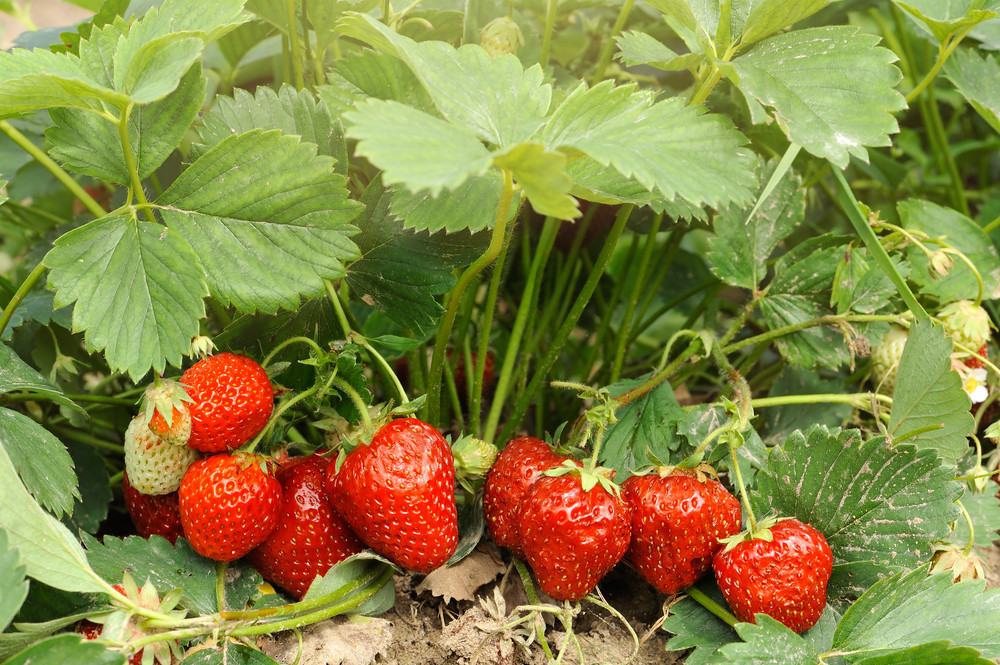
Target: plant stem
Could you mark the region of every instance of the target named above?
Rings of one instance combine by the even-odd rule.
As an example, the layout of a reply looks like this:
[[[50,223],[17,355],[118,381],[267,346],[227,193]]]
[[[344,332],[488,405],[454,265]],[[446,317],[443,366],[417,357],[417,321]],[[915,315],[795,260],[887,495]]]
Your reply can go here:
[[[226,588],[225,584],[226,572],[228,568],[228,562],[221,561],[216,563],[216,597],[217,605],[220,611],[226,611]]]
[[[3,333],[13,316],[14,312],[39,279],[46,269],[44,263],[40,262],[25,279],[14,294],[0,315],[0,336]]]
[[[730,458],[734,481],[738,489],[744,509],[747,513],[750,532],[753,533],[757,531],[757,522],[741,471],[734,441],[735,436],[731,434],[727,437],[730,451]]]
[[[874,231],[862,214],[859,205],[842,172],[835,168],[831,170],[837,185],[838,195],[842,208],[878,265],[890,279],[896,287],[904,302],[918,320],[927,319],[928,315],[895,267]]]
[[[938,55],[933,66],[919,83],[906,95],[905,99],[908,105],[922,93],[934,80],[947,60],[959,44],[975,26],[971,25],[950,36],[938,46]]]
[[[296,14],[295,0],[286,0],[285,5],[286,13],[286,17],[288,21],[290,54],[294,85],[297,91],[301,91],[305,87],[303,71],[302,54],[299,44],[299,39]]]
[[[655,216],[648,233],[648,239],[635,271],[635,277],[617,338],[617,344],[614,355],[609,383],[614,383],[620,378],[626,350],[626,344],[630,337],[630,331],[632,320],[642,292],[647,286],[646,280],[647,270],[656,244],[656,240],[663,217],[662,212]]]
[[[528,274],[520,306],[516,315],[494,392],[492,402],[483,433],[483,438],[488,442],[493,443],[501,414],[511,383],[522,339],[529,319],[534,312],[536,303],[541,289],[540,277],[549,257],[561,221],[548,216],[544,224]]]
[[[490,244],[482,256],[466,269],[459,278],[451,294],[437,334],[429,373],[427,391],[427,418],[430,424],[437,426],[441,411],[441,388],[442,370],[447,354],[447,347],[459,306],[467,287],[479,273],[495,260],[502,248],[505,241],[507,223],[514,192],[512,173],[507,169],[502,170],[503,183]]]
[[[745,338],[722,347],[723,352],[727,355],[753,345],[769,341],[813,327],[834,324],[842,322],[898,322],[900,316],[894,315],[826,315],[821,317],[771,330],[752,337]]]
[[[544,68],[548,66],[555,20],[557,12],[558,0],[548,0],[546,14],[544,29],[542,39],[541,52],[539,58],[539,64]]]
[[[620,34],[625,24],[634,4],[634,0],[625,0],[613,26],[609,34],[604,36],[604,40],[598,58],[597,68],[591,82],[595,84],[603,80],[607,67],[610,63],[613,51],[616,44],[615,38]]]
[[[694,600],[711,613],[725,622],[728,626],[735,626],[739,621],[734,615],[711,598],[698,588],[693,586],[685,590],[686,595]]]
[[[261,364],[265,368],[271,364],[271,362],[278,353],[292,344],[300,343],[308,345],[312,350],[316,352],[318,356],[322,356],[324,352],[322,348],[312,339],[302,336],[297,336],[285,340],[272,349],[270,353],[265,357]]]
[[[148,221],[152,222],[156,221],[142,186],[141,180],[138,170],[134,152],[131,145],[128,127],[129,118],[134,105],[130,103],[122,111],[117,123],[125,163],[131,182],[131,186],[137,201]]]
[[[352,401],[358,411],[366,431],[373,431],[373,424],[368,409],[367,405],[356,390],[344,379],[335,376],[332,381],[332,385],[344,392]]]
[[[352,329],[348,320],[336,288],[330,280],[324,279],[324,286],[343,332],[344,338],[349,339],[352,333]]]
[[[514,563],[522,582],[529,604],[536,606],[540,604],[538,596],[536,592],[529,572],[524,562],[515,556]],[[544,630],[544,622],[540,623],[535,623],[536,636],[544,651],[549,662],[553,660],[553,655],[545,637]]]
[[[585,283],[573,305],[557,331],[550,347],[534,372],[533,377],[519,399],[512,414],[499,435],[499,440],[505,441],[519,424],[535,395],[546,382],[547,373],[551,369],[561,350],[569,338],[601,278],[634,207],[631,203],[621,206],[613,226]]]
[[[60,166],[41,149],[36,146],[7,120],[0,120],[0,129],[20,147],[24,150],[43,166],[81,202],[87,210],[97,218],[104,217],[108,213]]]
[[[949,190],[952,205],[966,216],[970,216],[971,214],[965,192],[965,185],[956,165],[936,100],[935,88],[931,87],[927,89],[927,95],[922,101],[922,108],[929,121],[926,123],[931,134],[936,136],[939,156],[942,160],[946,171],[951,181],[951,186]]]

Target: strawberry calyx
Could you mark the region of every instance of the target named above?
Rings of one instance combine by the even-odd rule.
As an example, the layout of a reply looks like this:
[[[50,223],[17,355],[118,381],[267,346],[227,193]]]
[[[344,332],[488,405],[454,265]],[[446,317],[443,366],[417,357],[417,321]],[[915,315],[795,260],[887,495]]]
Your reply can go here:
[[[967,580],[978,579],[985,579],[988,568],[976,551],[969,551],[961,546],[951,543],[938,543],[933,546],[935,553],[932,559],[933,563],[929,571],[930,575],[945,572],[951,572],[954,583]]]
[[[495,462],[500,450],[494,445],[470,435],[461,435],[451,446],[455,461],[456,472],[468,477],[484,477]]]
[[[762,540],[768,542],[773,542],[773,536],[771,529],[780,522],[793,518],[789,517],[770,516],[761,520],[757,521],[756,526],[751,526],[737,534],[717,541],[724,545],[723,552],[728,552],[732,550],[740,544],[744,542],[755,540]]]
[[[205,358],[212,354],[216,348],[215,344],[209,337],[200,335],[193,338],[191,344],[189,351],[189,356],[193,358]]]
[[[545,471],[540,475],[553,477],[568,476],[576,476],[580,478],[582,488],[585,492],[589,492],[599,485],[609,494],[618,497],[621,493],[621,487],[612,481],[617,471],[594,464],[592,460],[588,460],[581,465],[579,461],[569,458],[560,464]]]
[[[144,420],[144,424],[169,442],[178,445],[183,445],[190,435],[191,418],[187,404],[194,401],[187,393],[183,384],[171,379],[163,379],[157,376],[154,382],[146,387],[142,400],[141,410]],[[174,425],[175,419],[179,419],[176,429]],[[176,430],[176,436],[171,436]]]

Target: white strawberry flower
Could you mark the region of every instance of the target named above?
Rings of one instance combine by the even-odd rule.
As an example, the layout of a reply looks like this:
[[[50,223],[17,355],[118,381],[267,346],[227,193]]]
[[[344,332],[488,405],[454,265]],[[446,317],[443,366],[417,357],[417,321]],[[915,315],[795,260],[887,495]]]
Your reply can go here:
[[[987,373],[985,369],[981,368],[971,369],[964,372],[963,381],[963,387],[970,397],[973,404],[977,404],[983,402],[988,397],[989,391],[987,385]]]

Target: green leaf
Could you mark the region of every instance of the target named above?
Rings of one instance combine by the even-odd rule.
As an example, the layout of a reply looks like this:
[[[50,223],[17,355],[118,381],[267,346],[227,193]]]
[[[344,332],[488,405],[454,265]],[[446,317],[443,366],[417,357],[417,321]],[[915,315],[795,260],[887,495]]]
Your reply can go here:
[[[877,46],[878,37],[861,33],[853,26],[827,26],[793,31],[773,37],[759,43],[751,50],[723,67],[723,71],[747,97],[773,109],[776,121],[791,141],[800,145],[813,154],[845,169],[851,156],[868,161],[866,146],[889,146],[889,134],[898,132],[898,125],[892,113],[906,107],[904,98],[895,88],[901,78],[899,70],[892,63],[897,59],[891,50]]]
[[[183,665],[281,665],[259,650],[237,643],[228,643],[224,649],[212,647],[199,650],[183,660]]]
[[[275,313],[279,308],[295,309],[303,296],[317,296],[323,293],[323,279],[339,279],[345,275],[344,261],[358,257],[358,250],[350,238],[357,230],[348,223],[360,212],[360,205],[349,197],[342,177],[332,172],[332,158],[316,154],[316,146],[277,132],[256,130],[224,139],[187,168],[158,199],[166,224],[192,247],[203,266],[214,298],[241,311]]]
[[[953,583],[951,573],[927,575],[927,566],[909,572],[902,571],[882,580],[861,597],[845,614],[835,634],[834,648],[846,652],[860,652],[865,655],[877,655],[939,641],[977,649],[986,658],[1000,657],[1000,634],[996,629],[1000,616],[1000,590],[985,590],[985,580],[975,580]]]
[[[998,538],[998,531],[1000,531],[1000,501],[992,490],[994,488],[991,482],[984,492],[977,492],[967,489],[965,493],[961,498],[961,502],[971,517],[975,529],[974,538],[974,545],[984,547],[991,547]],[[953,533],[948,537],[948,541],[963,546],[969,541],[969,530],[965,519],[960,519],[955,523]]]
[[[73,321],[74,331],[85,331],[85,340],[90,351],[103,350],[112,370],[126,372],[137,381],[151,368],[161,373],[168,363],[177,367],[189,349],[191,339],[199,333],[198,321],[205,315],[203,299],[208,293],[201,265],[189,246],[179,234],[158,224],[140,221],[125,215],[110,215],[63,234],[43,260],[49,268],[49,286],[57,291],[55,305],[62,306],[75,302]]]
[[[502,179],[496,171],[490,170],[480,176],[471,177],[444,196],[433,196],[427,192],[414,193],[401,186],[393,186],[390,206],[393,214],[402,219],[404,228],[433,233],[443,230],[450,234],[466,230],[473,233],[494,227],[502,186]],[[517,195],[511,205],[511,212],[516,211]]]
[[[820,236],[806,241],[781,258],[775,266],[775,275],[760,306],[768,327],[774,329],[800,324],[833,313],[830,306],[831,290],[838,263],[845,250],[837,237]],[[841,366],[850,360],[850,353],[842,332],[834,326],[819,326],[782,336],[775,340],[775,345],[785,359],[795,366],[809,368],[823,366],[832,368]]]
[[[813,526],[825,535],[833,553],[835,568],[852,571],[855,575],[834,576],[827,589],[830,601],[860,594],[872,573],[876,576],[920,564],[930,556],[930,542],[945,537],[950,531],[950,523],[960,516],[954,501],[962,494],[962,486],[952,480],[953,472],[941,464],[933,452],[902,444],[890,447],[881,436],[864,442],[858,430],[831,431],[821,425],[791,435],[784,445],[771,450],[767,470],[758,474],[758,503],[776,514],[795,517]]]
[[[74,503],[71,513],[61,520],[74,532],[85,531],[89,533],[97,533],[102,523],[108,514],[108,509],[113,497],[110,485],[110,477],[107,469],[106,460],[93,446],[69,441],[67,446],[77,473],[80,497]]]
[[[144,104],[161,99],[175,90],[184,74],[200,55],[204,45],[201,39],[180,34],[169,34],[150,41],[142,42],[141,26],[134,31],[130,31],[128,37],[121,42],[115,53],[115,86],[137,103]]]
[[[534,209],[540,215],[554,217],[558,219],[571,219],[580,215],[576,199],[569,194],[573,183],[563,170],[567,161],[565,155],[559,152],[548,151],[544,146],[534,143],[523,143],[510,148],[507,152],[494,158],[495,164],[512,172],[514,180]]]
[[[835,305],[837,314],[855,313],[872,314],[889,310],[897,291],[891,280],[871,257],[865,248],[852,248],[845,252],[837,269],[832,292],[832,301]],[[892,261],[897,271],[905,278],[909,275],[910,264],[898,257]]]
[[[21,391],[36,394],[80,413],[85,413],[84,409],[71,400],[58,388],[25,362],[8,346],[0,343],[0,394],[17,391]]]
[[[105,645],[85,640],[78,634],[63,634],[51,637],[35,644],[5,662],[4,665],[66,665],[72,663],[86,663],[90,665],[124,665],[126,657],[119,651],[109,650]]]
[[[641,467],[651,465],[650,454],[665,463],[680,449],[683,441],[677,430],[678,425],[686,416],[685,410],[679,405],[669,382],[663,382],[652,390],[623,406],[616,413],[617,421],[606,430],[599,460],[603,466],[614,469],[616,482],[621,483]],[[647,374],[634,380],[621,381],[607,387],[612,397],[617,397],[647,380],[651,375]]]
[[[982,22],[996,17],[1000,4],[997,0],[912,0],[905,2],[894,0],[897,5],[926,27],[939,43],[943,43],[951,36],[966,28],[970,28]]]
[[[919,447],[933,449],[943,459],[953,464],[968,452],[969,446],[967,439],[975,430],[974,418],[969,411],[971,402],[958,373],[952,370],[950,356],[953,344],[942,328],[926,319],[912,324],[898,369],[888,433],[893,438],[905,437],[906,441]]]
[[[54,293],[44,288],[36,288],[28,293],[15,311],[8,326],[0,336],[0,340],[10,340],[13,335],[13,331],[28,321],[33,321],[45,326],[52,324],[70,330],[72,326],[72,307],[55,309],[53,304],[54,298]],[[0,215],[5,208],[0,207]]]
[[[996,661],[982,658],[977,650],[967,647],[951,647],[951,640],[941,640],[934,642],[920,645],[903,650],[896,650],[886,654],[853,661],[857,665],[993,665]]]
[[[165,97],[150,104],[135,107],[129,117],[130,144],[134,152],[140,178],[145,179],[161,165],[177,146],[198,114],[205,97],[205,83],[200,64],[196,63],[182,78],[176,90]],[[122,185],[128,185],[131,179],[124,159],[118,127],[91,113],[70,109],[52,109],[50,112],[54,125],[45,131],[46,137],[52,144],[50,155],[61,162],[70,170]]]
[[[922,231],[932,238],[944,238],[948,245],[960,251],[968,257],[976,267],[983,280],[983,298],[1000,298],[1000,258],[994,245],[976,222],[956,211],[928,201],[910,199],[900,203],[898,207],[902,225],[910,231]],[[922,293],[935,296],[943,302],[948,302],[961,299],[975,299],[978,294],[978,281],[970,268],[962,261],[958,260],[946,276],[940,277],[929,268],[926,253],[912,247],[907,256],[913,267],[912,278],[920,287]],[[936,245],[930,244],[930,248],[934,249]]]
[[[720,652],[727,662],[745,665],[817,665],[822,662],[815,648],[807,641],[776,620],[765,614],[757,614],[755,623],[738,623],[735,628],[744,642],[725,645],[721,647]]]
[[[466,235],[417,232],[405,229],[397,218],[388,211],[390,198],[396,197],[374,180],[361,199],[366,208],[357,222],[362,231],[356,239],[363,257],[350,265],[347,280],[354,297],[361,299],[404,327],[418,331],[431,330],[444,311],[437,297],[450,290],[456,281],[452,269],[470,263],[483,251],[483,246]]]
[[[712,0],[649,0],[649,4],[689,31],[694,31],[699,25],[709,34],[714,34],[719,23],[720,11],[719,2]]]
[[[484,174],[492,163],[492,156],[475,135],[465,128],[451,124],[424,112],[393,101],[369,100],[344,114],[348,137],[359,140],[356,151],[382,170],[382,176],[386,185],[401,183],[414,192],[428,189],[435,198],[445,189],[455,189],[470,177]]]
[[[716,207],[732,203],[746,202],[756,181],[753,171],[754,159],[742,147],[746,140],[725,116],[704,113],[702,109],[686,106],[680,98],[673,97],[657,102],[651,92],[629,85],[615,87],[609,80],[590,88],[582,83],[575,87],[555,110],[541,135],[542,142],[550,148],[571,148],[639,183],[648,190],[656,189],[665,198],[672,201],[678,196],[697,206],[707,203]]]
[[[83,534],[83,541],[87,549],[87,555],[95,571],[112,584],[120,581],[127,570],[140,586],[149,578],[161,595],[175,588],[183,588],[182,607],[201,614],[210,614],[223,610],[243,610],[248,600],[257,592],[256,586],[262,582],[260,575],[246,565],[230,564],[226,587],[226,608],[219,608],[216,590],[216,567],[214,562],[195,553],[184,538],[177,539],[175,546],[161,536],[153,536],[148,540],[133,535],[122,539],[106,536],[100,542],[88,534]]]
[[[404,62],[387,53],[366,50],[359,53],[350,54],[338,60],[336,69],[328,73],[329,84],[318,88],[317,92],[321,100],[327,105],[334,116],[339,116],[370,97],[379,99],[396,101],[431,114],[436,113],[433,101],[417,77]]]
[[[4,590],[0,597],[0,632],[4,631],[16,615],[28,593],[28,584],[25,578],[25,568],[20,564],[18,551],[9,546],[7,535],[0,530],[0,589]]]
[[[739,41],[741,45],[745,46],[776,33],[814,14],[836,0],[803,0],[796,2],[789,2],[785,0],[750,0],[751,8],[742,26],[742,34]]]
[[[624,62],[627,66],[648,65],[664,71],[680,71],[697,67],[705,58],[700,54],[691,53],[679,55],[662,43],[646,33],[635,31],[629,31],[616,38],[619,50],[617,57]]]
[[[953,53],[946,63],[945,74],[965,98],[994,130],[1000,133],[1000,90],[994,83],[1000,79],[1000,63],[991,55],[980,56],[974,49],[960,49]]]
[[[781,444],[796,429],[806,430],[813,425],[824,425],[831,428],[840,427],[851,417],[853,410],[851,406],[843,404],[811,403],[807,404],[781,405],[764,409],[763,414],[766,425],[764,442],[771,444]],[[848,393],[844,380],[840,377],[828,378],[820,373],[786,365],[782,370],[768,392],[768,397],[776,397],[793,395]]]
[[[367,43],[378,50],[394,54],[408,65],[430,95],[441,115],[454,125],[465,129],[491,145],[505,148],[528,141],[545,119],[551,98],[551,85],[543,84],[544,72],[538,64],[525,70],[515,56],[490,57],[478,44],[470,44],[457,49],[441,41],[416,42],[398,33],[368,15],[350,14],[339,22],[344,34]],[[441,154],[432,152],[436,160]]]
[[[345,595],[337,599],[337,603],[343,603],[360,592],[368,590],[377,578],[392,564],[385,559],[369,552],[364,552],[351,556],[335,565],[324,575],[313,582],[303,599],[304,601],[317,599],[322,596],[338,591],[362,578],[369,579],[367,583],[360,587],[352,589]],[[382,585],[372,597],[346,613],[376,616],[387,611],[393,606],[395,599],[394,587],[391,580],[387,583]]]
[[[63,444],[47,430],[30,418],[18,412],[8,409],[0,409],[0,444],[5,450],[25,486],[38,502],[57,517],[72,511],[74,500],[80,497],[73,461]]]
[[[0,446],[0,530],[6,531],[10,547],[18,550],[28,576],[59,589],[70,591],[106,593],[107,587],[89,565],[80,544],[64,526],[40,507],[24,488],[5,449]]]
[[[78,57],[67,54],[58,54],[44,50],[27,51],[22,49],[14,49],[10,51],[0,51],[0,115],[11,115],[44,108],[67,107],[103,113],[102,102],[121,109],[130,102],[128,97],[93,79]]]
[[[336,171],[343,176],[347,175],[347,149],[342,127],[339,120],[335,120],[325,106],[317,103],[308,91],[297,91],[291,86],[283,85],[278,92],[266,86],[259,86],[254,95],[242,89],[234,89],[232,98],[218,97],[214,109],[204,117],[204,124],[198,131],[203,144],[193,145],[192,155],[196,158],[234,134],[241,134],[255,129],[270,130],[276,129],[285,134],[299,135],[302,141],[316,144],[319,154],[335,158]]]
[[[735,642],[739,639],[735,630],[711,613],[700,604],[687,597],[683,598],[670,607],[670,613],[662,625],[663,630],[673,635],[666,643],[666,650],[671,651],[680,651],[694,648],[683,661],[685,665],[707,665],[713,661],[720,648],[724,645]],[[722,607],[726,607],[726,602],[715,584],[702,581],[697,587]]]
[[[712,224],[716,235],[710,242],[711,249],[708,255],[715,274],[728,283],[755,291],[767,274],[767,260],[779,243],[786,239],[805,216],[805,190],[801,188],[801,178],[790,169],[753,217],[748,218],[749,208],[732,205],[721,211]],[[760,178],[758,196],[775,171],[779,160],[772,160],[765,165]]]

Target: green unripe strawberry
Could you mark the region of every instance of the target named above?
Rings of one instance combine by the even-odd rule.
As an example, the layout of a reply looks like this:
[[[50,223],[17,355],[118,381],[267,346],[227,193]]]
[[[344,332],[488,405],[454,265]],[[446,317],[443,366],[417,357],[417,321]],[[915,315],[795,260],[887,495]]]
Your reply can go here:
[[[951,337],[957,346],[963,346],[969,349],[976,351],[983,347],[989,340],[991,336],[991,323],[988,313],[981,307],[967,300],[961,300],[947,305],[938,314],[946,333]]]
[[[881,391],[891,395],[894,391],[898,367],[908,336],[908,330],[894,326],[889,332],[884,335],[880,344],[873,348],[871,355],[874,379],[879,386]]]
[[[480,37],[480,44],[487,52],[493,58],[506,54],[516,54],[518,48],[524,44],[523,35],[518,25],[510,17],[500,17],[490,22],[482,29]]]

